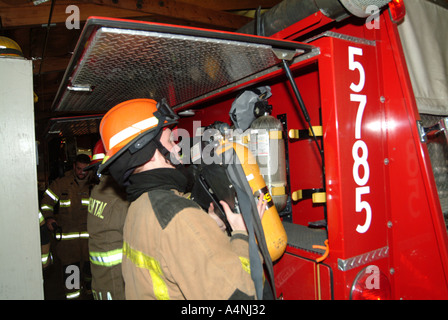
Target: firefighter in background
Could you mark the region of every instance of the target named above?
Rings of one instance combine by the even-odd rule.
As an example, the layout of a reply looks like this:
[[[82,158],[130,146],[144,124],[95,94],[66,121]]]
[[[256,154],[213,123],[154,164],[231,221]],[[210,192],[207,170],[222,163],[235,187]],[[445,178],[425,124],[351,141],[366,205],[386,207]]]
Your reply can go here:
[[[90,164],[90,157],[84,154],[81,154],[77,156],[73,165],[73,170],[66,172],[64,176],[53,181],[45,192],[41,204],[41,211],[45,218],[48,229],[53,232],[60,228],[60,232],[57,233],[57,240],[54,253],[61,262],[64,281],[64,287],[67,299],[76,299],[81,297],[81,286],[86,290],[90,290],[90,279],[91,281],[88,247],[87,218],[87,210],[89,201],[90,185],[90,174],[82,170]],[[57,214],[55,214],[56,205],[58,208]]]
[[[230,237],[222,231],[215,221],[193,201],[186,198],[189,180],[182,167],[173,164],[171,156],[178,157],[179,148],[171,139],[171,127],[176,126],[178,117],[164,101],[158,103],[150,99],[135,99],[121,103],[110,110],[103,118],[100,125],[100,132],[107,154],[98,172],[107,170],[119,184],[125,186],[128,199],[131,203],[127,215],[124,229],[123,256],[122,266],[125,283],[126,299],[255,299],[255,286],[250,274],[248,234],[241,214],[234,214],[226,203],[222,203],[233,231]],[[265,203],[259,202],[259,212],[264,212]],[[209,213],[214,211],[210,206]]]
[[[51,243],[50,234],[45,222],[45,219],[40,210],[39,211],[38,215],[39,217],[40,230],[41,248],[41,256],[42,266],[43,270],[45,270],[51,265],[52,261],[52,257],[50,251]]]
[[[103,159],[105,154],[103,143],[100,139],[94,146],[92,160],[89,166],[84,170],[92,170],[93,177],[97,177],[97,184],[92,189],[89,201],[87,223],[87,230],[89,234],[89,249],[92,277],[92,292],[95,300],[125,300],[124,283],[121,265],[122,259],[123,237],[123,228],[129,204],[126,199],[126,195],[124,191],[115,181],[110,175],[97,175],[97,170],[99,165]]]

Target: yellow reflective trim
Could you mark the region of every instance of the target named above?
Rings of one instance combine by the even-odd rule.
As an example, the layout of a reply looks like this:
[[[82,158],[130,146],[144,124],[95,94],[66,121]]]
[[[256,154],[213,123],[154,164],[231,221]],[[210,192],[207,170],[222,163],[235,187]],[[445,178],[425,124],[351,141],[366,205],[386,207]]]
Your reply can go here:
[[[79,290],[69,293],[66,293],[66,299],[75,299],[79,297],[80,297],[81,293],[81,291]]]
[[[88,239],[89,237],[89,233],[87,232],[80,232],[80,238],[84,239]]]
[[[49,259],[50,255],[50,253],[45,253],[47,254],[41,254],[41,260],[43,265],[46,265]]]
[[[102,266],[107,267],[111,267],[122,263],[122,253],[123,249],[119,247],[119,249],[112,250],[105,252],[95,252],[91,251],[89,252],[90,256],[90,259],[91,263]]]
[[[89,233],[85,231],[81,231],[83,232],[76,232],[66,233],[62,233],[62,238],[60,234],[57,234],[57,238],[63,240],[83,239],[88,239],[89,237]]]
[[[67,200],[60,200],[59,205],[60,203],[60,207],[70,207],[71,205],[71,200],[69,199]]]
[[[42,225],[45,219],[40,210],[38,212],[39,221],[40,225]]]
[[[97,153],[99,154],[94,154],[92,158],[92,161],[97,160],[102,160],[104,158],[105,154],[103,153]]]
[[[48,188],[45,192],[55,203],[59,200],[59,198],[52,190]]]
[[[52,206],[44,204],[44,205],[41,206],[41,210],[44,211],[53,211],[54,209]]]
[[[241,262],[243,270],[247,272],[249,274],[251,274],[250,265],[250,260],[247,258],[239,256],[239,258]]]
[[[155,296],[157,300],[168,300],[170,299],[167,286],[162,277],[163,273],[161,268],[159,262],[152,257],[148,256],[141,252],[130,247],[128,243],[124,241],[123,248],[123,255],[127,257],[133,264],[140,268],[148,269],[153,283],[153,288]]]

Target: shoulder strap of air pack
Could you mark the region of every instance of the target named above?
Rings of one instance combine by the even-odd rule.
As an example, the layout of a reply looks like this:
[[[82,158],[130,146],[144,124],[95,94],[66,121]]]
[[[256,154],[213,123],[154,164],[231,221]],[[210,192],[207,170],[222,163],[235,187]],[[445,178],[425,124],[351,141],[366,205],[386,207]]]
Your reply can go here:
[[[252,192],[241,164],[236,159],[236,155],[233,148],[226,152],[226,162],[227,166],[226,170],[229,178],[235,188],[240,209],[248,231],[249,241],[249,256],[251,271],[251,276],[254,282],[257,296],[258,299],[263,299],[263,265],[258,252],[260,251],[265,263],[268,272],[270,283],[272,287],[274,299],[276,297],[273,273],[273,265],[272,260],[268,251],[262,226],[255,201]]]

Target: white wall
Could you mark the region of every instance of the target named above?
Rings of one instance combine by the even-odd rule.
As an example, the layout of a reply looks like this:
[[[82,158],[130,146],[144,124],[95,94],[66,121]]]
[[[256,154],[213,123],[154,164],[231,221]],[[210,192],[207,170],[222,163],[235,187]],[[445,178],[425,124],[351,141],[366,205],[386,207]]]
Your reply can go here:
[[[35,133],[33,103],[33,91],[32,62],[24,59],[0,57],[0,299],[43,299],[43,283],[40,253],[40,240],[38,214],[38,202]]]

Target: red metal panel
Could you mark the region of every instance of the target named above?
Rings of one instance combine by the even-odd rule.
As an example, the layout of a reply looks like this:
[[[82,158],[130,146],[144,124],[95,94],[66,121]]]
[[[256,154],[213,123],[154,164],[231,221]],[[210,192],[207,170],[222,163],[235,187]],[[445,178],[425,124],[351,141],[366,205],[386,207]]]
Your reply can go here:
[[[290,254],[285,254],[282,258],[279,263],[274,266],[275,280],[277,287],[277,294],[286,300],[327,300],[332,299],[331,276],[331,270],[327,265],[319,264],[314,261]]]
[[[289,154],[290,168],[290,187],[292,192],[297,190],[323,188],[323,177],[321,159],[315,144],[311,139],[298,140],[292,139],[287,139]],[[294,77],[310,116],[312,126],[321,126],[321,119],[320,110],[321,106],[320,97],[319,76],[317,62],[305,67],[299,64],[292,67]],[[284,82],[281,82],[272,86],[272,90],[273,94],[271,100],[273,106],[273,110],[278,114],[285,113],[287,117],[287,130],[296,129],[300,130],[308,128],[301,112],[299,106],[293,97],[294,96],[290,85],[285,79],[279,79]],[[294,223],[306,225],[310,222],[324,219],[323,206],[313,204],[309,198],[304,200],[298,201],[292,203],[294,213],[292,217]]]
[[[389,240],[391,251],[391,266],[394,272],[392,277],[394,298],[399,299],[448,299],[448,283],[447,279],[448,267],[447,259],[448,255],[447,234],[437,194],[426,145],[420,141],[416,123],[420,119],[415,102],[396,26],[387,19],[380,30],[385,41],[389,46],[380,48],[380,69],[383,73],[385,104],[385,114],[388,125],[388,139],[387,150],[389,162],[387,168],[388,180],[386,186],[390,198],[389,205],[391,226]]]
[[[328,230],[330,253],[335,264],[335,258],[345,260],[388,246],[386,222],[384,160],[383,144],[385,139],[383,109],[380,99],[377,77],[376,50],[374,46],[340,39],[326,38],[318,41],[322,52],[319,64],[320,86],[329,90],[322,90],[323,119],[327,190]],[[343,286],[334,289],[339,298],[348,298],[348,292]],[[342,277],[341,284],[354,277],[345,273],[334,277]]]

